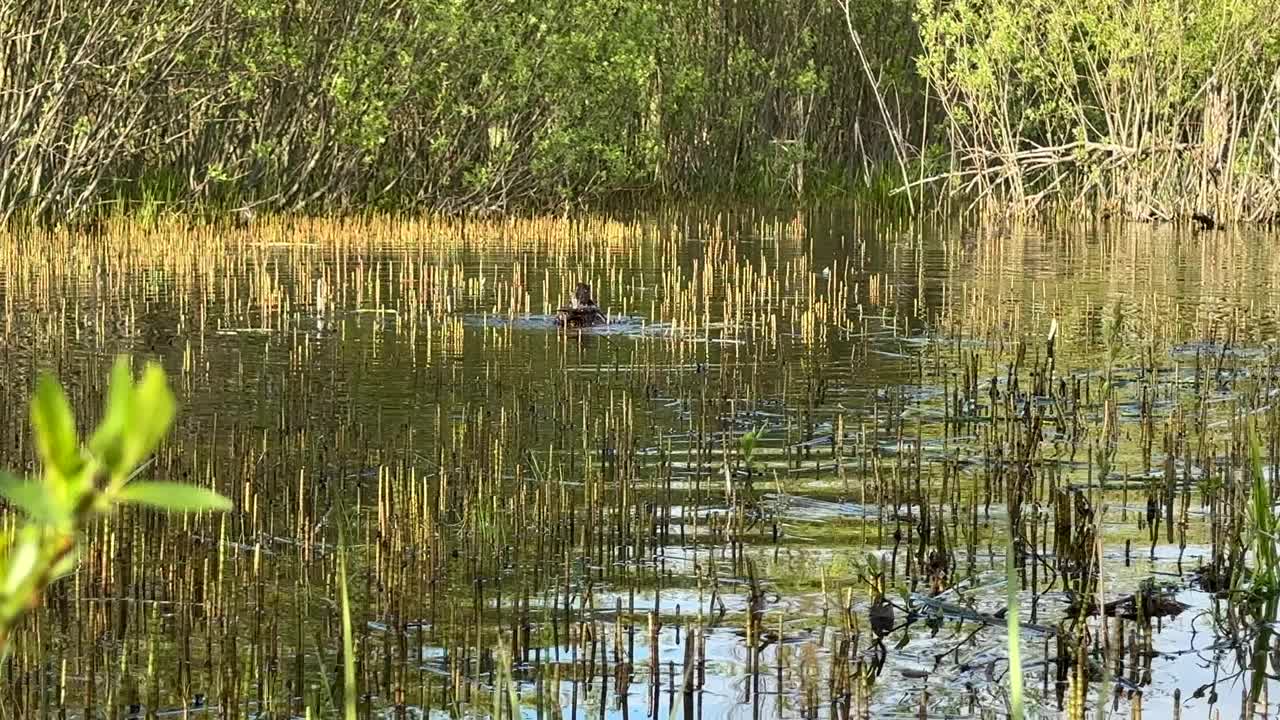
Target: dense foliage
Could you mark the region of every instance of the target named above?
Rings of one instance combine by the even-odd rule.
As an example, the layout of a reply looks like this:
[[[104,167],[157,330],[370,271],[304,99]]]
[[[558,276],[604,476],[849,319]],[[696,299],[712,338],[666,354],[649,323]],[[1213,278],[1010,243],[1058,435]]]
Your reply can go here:
[[[0,5],[5,72],[0,75],[0,148],[10,160],[0,178],[0,211],[43,214],[92,210],[106,200],[123,198],[222,207],[259,204],[273,210],[506,208],[515,205],[552,205],[619,192],[799,193],[865,176],[884,159],[883,126],[865,75],[853,58],[842,6],[829,2],[557,0],[375,0],[359,3],[259,0],[176,1],[96,0],[74,3],[43,1]],[[880,87],[919,97],[908,49],[914,37],[909,5],[877,2],[853,9],[869,58],[881,72]]]
[[[954,174],[969,187],[1021,201],[1066,195],[1097,199],[1143,216],[1171,218],[1199,212],[1261,220],[1277,218],[1280,188],[1280,7],[1271,0],[1090,0],[1066,3],[1049,0],[919,0],[917,13],[923,50],[919,66],[945,107]]]
[[[1024,0],[810,0],[669,0],[663,3],[616,0],[381,0],[343,4],[310,0],[88,0],[76,2],[0,2],[0,217],[93,214],[112,207],[297,211],[548,208],[624,195],[816,195],[865,183],[876,189],[949,180],[951,190],[1033,206],[1046,197],[1101,200],[1146,217],[1174,217],[1198,210],[1263,220],[1275,215],[1280,177],[1280,11],[1271,0]]]

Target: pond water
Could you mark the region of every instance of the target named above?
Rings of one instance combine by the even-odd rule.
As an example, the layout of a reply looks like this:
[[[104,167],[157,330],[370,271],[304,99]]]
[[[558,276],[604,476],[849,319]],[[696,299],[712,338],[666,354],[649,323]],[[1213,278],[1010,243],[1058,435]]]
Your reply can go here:
[[[184,517],[131,509],[91,530],[76,574],[59,583],[18,637],[6,675],[0,717],[334,717],[342,705],[338,546],[348,553],[361,717],[689,717],[1005,717],[1009,707],[1009,577],[1015,578],[1026,713],[1230,717],[1276,706],[1269,604],[1216,577],[1253,565],[1248,428],[1257,430],[1267,486],[1277,459],[1277,321],[1280,262],[1274,235],[1147,226],[1028,227],[975,220],[902,222],[844,208],[799,213],[747,210],[484,221],[267,221],[246,229],[113,225],[94,235],[15,236],[0,245],[0,347],[7,359],[0,395],[0,467],[35,472],[25,404],[38,369],[53,369],[66,382],[84,432],[100,410],[107,368],[120,352],[163,362],[182,404],[177,426],[146,474],[214,487],[236,501],[233,513]],[[591,283],[611,323],[583,330],[557,328],[554,314],[580,280]],[[1146,617],[1101,617],[1087,608],[1138,594],[1156,599]]]

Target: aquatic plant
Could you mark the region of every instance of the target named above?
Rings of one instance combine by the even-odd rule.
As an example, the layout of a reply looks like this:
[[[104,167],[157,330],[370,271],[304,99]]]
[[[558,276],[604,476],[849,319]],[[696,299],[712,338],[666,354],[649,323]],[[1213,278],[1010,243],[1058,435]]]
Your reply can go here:
[[[8,680],[0,686],[0,717],[227,713],[282,717],[369,715],[611,715],[720,713],[725,703],[746,704],[763,717],[864,717],[908,706],[929,717],[1013,706],[1015,674],[1005,646],[1016,631],[1024,716],[1053,715],[1059,692],[1076,717],[1141,708],[1151,717],[1172,706],[1167,673],[1189,618],[1155,614],[1152,594],[1192,593],[1205,641],[1231,649],[1188,710],[1202,710],[1216,686],[1225,718],[1232,714],[1259,613],[1242,584],[1214,599],[1187,571],[1216,547],[1254,563],[1246,423],[1274,438],[1277,353],[1266,344],[1275,303],[1277,251],[1227,234],[1193,245],[1174,234],[1032,236],[970,246],[959,231],[937,238],[833,216],[661,212],[635,217],[287,220],[267,214],[247,229],[185,228],[163,212],[150,228],[111,220],[93,237],[43,230],[30,245],[0,244],[0,346],[20,360],[0,365],[0,411],[25,405],[31,367],[57,365],[72,405],[93,411],[113,354],[129,347],[163,358],[186,408],[147,473],[224,490],[241,513],[166,515],[126,507],[89,525],[76,574],[53,586],[13,634]],[[606,283],[626,320],[600,335],[560,336],[550,314],[580,277]],[[0,462],[27,468],[36,451],[8,412],[0,412]],[[1211,250],[1219,255],[1203,274],[1183,272]],[[1014,282],[1033,258],[1039,270],[1027,289]],[[736,501],[749,473],[760,492]]]
[[[1021,629],[1019,613],[1019,595],[1020,589],[1019,572],[1012,551],[1006,551],[1005,575],[1007,603],[1006,607],[1007,631],[1007,647],[1009,667],[1008,673],[1009,683],[1009,719],[1014,720],[1022,720],[1024,709],[1023,686],[1023,671],[1021,657]],[[1011,550],[1013,546],[1012,527],[1010,524],[1007,549]]]
[[[742,434],[739,439],[738,443],[739,447],[739,453],[746,470],[750,473],[756,471],[755,456],[755,452],[758,445],[763,436],[765,428],[763,426]]]
[[[1266,476],[1262,455],[1261,442],[1256,424],[1251,422],[1248,428],[1248,461],[1247,471],[1250,478],[1249,515],[1250,545],[1253,551],[1254,567],[1249,577],[1248,590],[1260,600],[1271,600],[1280,594],[1280,558],[1276,546],[1278,538],[1276,533],[1277,523],[1271,489],[1271,483]]]
[[[350,596],[348,588],[348,570],[346,556],[346,544],[345,537],[338,547],[338,577],[340,593],[340,606],[342,629],[342,664],[343,714],[344,720],[357,720],[357,692],[356,688],[355,653]]]

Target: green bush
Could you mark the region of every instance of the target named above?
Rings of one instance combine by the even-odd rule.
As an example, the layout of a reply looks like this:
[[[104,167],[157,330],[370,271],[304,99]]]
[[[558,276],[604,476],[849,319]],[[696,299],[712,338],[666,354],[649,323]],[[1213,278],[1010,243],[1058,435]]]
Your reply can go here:
[[[1238,214],[1250,213],[1252,199],[1276,164],[1265,149],[1275,146],[1276,79],[1280,64],[1280,10],[1271,0],[1085,0],[1076,4],[1036,0],[919,0],[916,14],[923,48],[918,68],[945,104],[956,168],[1024,195],[1062,186],[1063,170],[1072,175],[1070,188],[1143,203],[1154,209],[1176,210],[1179,202],[1196,202],[1203,209],[1232,207]]]
[[[0,79],[0,93],[32,102],[29,112],[0,116],[0,147],[20,147],[0,185],[0,218],[27,211],[56,218],[117,198],[130,208],[257,205],[283,210],[554,207],[619,192],[671,193],[728,192],[792,193],[813,190],[817,179],[863,177],[889,155],[882,123],[865,78],[852,56],[843,14],[835,4],[704,2],[634,3],[621,0],[478,2],[471,0],[376,0],[362,3],[276,2],[253,0],[149,4],[145,9],[108,0],[88,0],[70,7],[41,0],[34,6],[0,11],[0,23],[18,37],[39,38],[30,64]],[[859,6],[854,18],[886,87],[900,98],[906,117],[921,97],[904,48],[915,47],[908,3],[886,2]],[[57,88],[57,102],[35,103],[47,88]]]

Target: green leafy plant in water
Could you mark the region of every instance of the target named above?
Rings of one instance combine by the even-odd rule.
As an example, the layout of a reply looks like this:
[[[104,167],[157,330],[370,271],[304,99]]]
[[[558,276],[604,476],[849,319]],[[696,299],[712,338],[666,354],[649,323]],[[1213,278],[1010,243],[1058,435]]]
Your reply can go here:
[[[123,505],[143,505],[170,511],[230,510],[231,502],[211,490],[185,484],[134,480],[140,468],[169,430],[177,406],[162,369],[156,364],[148,364],[136,382],[128,358],[117,359],[109,383],[105,414],[94,433],[84,442],[78,437],[75,418],[62,386],[51,375],[43,374],[38,380],[30,409],[31,421],[43,471],[40,479],[21,479],[0,472],[0,497],[25,514],[27,520],[11,536],[1,539],[0,565],[0,657],[6,654],[14,627],[26,612],[38,605],[48,585],[75,569],[80,531],[95,518]]]
[[[747,472],[745,487],[748,501],[753,497],[753,478],[757,469],[754,456],[759,441],[763,435],[764,428],[760,427],[743,434],[739,439],[738,444],[739,456]],[[726,494],[731,500],[737,497],[732,487],[731,475],[728,462],[724,467],[726,482]]]
[[[351,613],[348,585],[346,555],[346,544],[344,535],[338,551],[341,614],[342,618],[343,676],[344,720],[357,720],[354,646]]]
[[[1249,425],[1249,471],[1251,475],[1250,511],[1251,539],[1255,568],[1250,577],[1246,595],[1256,608],[1257,634],[1254,640],[1250,696],[1251,703],[1260,697],[1266,683],[1268,658],[1273,634],[1271,627],[1276,618],[1278,601],[1280,597],[1280,558],[1276,550],[1276,519],[1273,509],[1271,488],[1265,477],[1260,440],[1255,423]]]
[[[1256,566],[1250,584],[1251,593],[1260,598],[1268,599],[1280,594],[1280,560],[1276,550],[1276,518],[1274,514],[1270,484],[1266,480],[1262,458],[1261,443],[1255,426],[1251,426],[1249,438],[1250,466],[1252,484],[1250,502],[1250,510],[1252,531],[1251,536]]]

